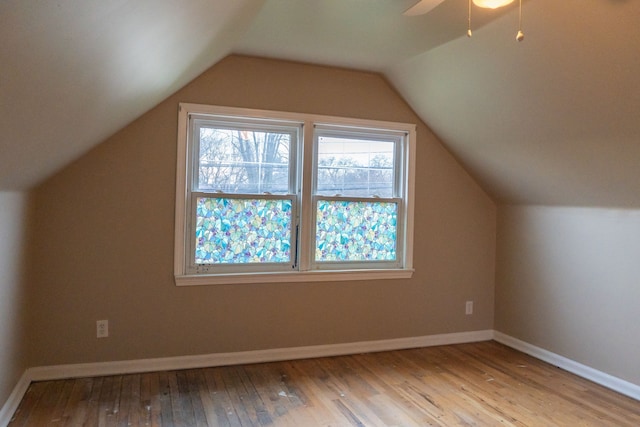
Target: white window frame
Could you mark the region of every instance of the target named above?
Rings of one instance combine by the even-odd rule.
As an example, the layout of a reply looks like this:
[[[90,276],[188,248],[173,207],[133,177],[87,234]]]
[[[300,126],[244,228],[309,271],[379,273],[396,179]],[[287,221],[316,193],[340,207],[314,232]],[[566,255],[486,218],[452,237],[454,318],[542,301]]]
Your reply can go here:
[[[293,206],[292,210],[291,239],[290,243],[292,262],[297,250],[296,231],[298,215],[297,211],[299,187],[297,180],[298,173],[296,169],[299,163],[298,150],[299,142],[302,138],[302,123],[298,121],[288,121],[259,118],[239,117],[231,117],[207,114],[191,114],[189,122],[189,134],[198,136],[200,128],[214,125],[221,128],[236,129],[252,129],[260,131],[269,130],[293,135],[289,151],[289,169],[288,194],[252,193],[222,193],[198,189],[197,174],[192,171],[197,170],[200,154],[196,146],[187,145],[189,152],[187,159],[187,202],[191,204],[186,213],[195,212],[197,197],[209,197],[214,198],[218,196],[228,199],[237,199],[290,200]],[[288,263],[264,263],[209,265],[196,265],[190,251],[184,250],[185,273],[189,275],[243,273],[278,272],[289,271],[295,267]],[[187,222],[185,230],[189,231],[185,237],[186,247],[194,248],[196,240],[195,234]]]
[[[404,230],[404,217],[403,190],[404,180],[402,179],[404,171],[403,153],[405,144],[406,135],[404,131],[381,129],[372,129],[349,126],[338,126],[327,124],[315,123],[314,128],[313,163],[312,180],[312,223],[316,224],[317,204],[319,200],[358,202],[389,202],[398,204],[397,221],[397,230]],[[394,142],[394,177],[391,197],[365,196],[317,195],[317,177],[319,138],[324,136],[345,139],[352,139],[378,141],[385,138]],[[325,270],[342,270],[348,267],[355,269],[369,269],[375,265],[377,269],[395,269],[403,267],[404,257],[404,233],[398,233],[396,240],[396,261],[366,261],[358,262],[350,261],[318,262],[312,260],[310,269]],[[313,242],[316,227],[312,227],[310,237]]]
[[[413,269],[413,222],[416,132],[414,124],[274,111],[180,103],[178,114],[174,258],[174,277],[177,286],[228,284],[302,282],[356,280],[405,279],[412,277]],[[190,118],[209,116],[240,121],[244,118],[291,123],[299,123],[302,127],[297,153],[298,168],[302,168],[301,180],[297,181],[299,229],[303,231],[298,238],[298,258],[297,269],[289,271],[257,271],[253,268],[220,273],[194,273],[190,267],[188,250],[193,242],[188,233],[190,219],[188,217],[191,186],[189,182],[193,151],[189,143],[191,131]],[[402,157],[399,163],[404,170],[396,170],[400,194],[394,200],[402,200],[398,212],[399,231],[397,241],[397,263],[386,265],[382,268],[368,268],[365,262],[350,268],[348,264],[336,263],[320,268],[313,260],[315,244],[313,235],[316,197],[313,193],[314,185],[312,177],[315,154],[314,129],[316,125],[325,128],[359,129],[363,132],[388,132],[404,135],[401,150],[396,154]],[[373,199],[385,202],[390,199]]]

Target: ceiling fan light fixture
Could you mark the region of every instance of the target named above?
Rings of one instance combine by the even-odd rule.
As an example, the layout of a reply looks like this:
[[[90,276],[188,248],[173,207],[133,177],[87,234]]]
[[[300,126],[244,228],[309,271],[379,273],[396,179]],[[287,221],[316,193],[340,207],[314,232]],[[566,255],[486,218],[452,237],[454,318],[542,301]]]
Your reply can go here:
[[[494,9],[505,6],[513,2],[515,0],[473,0],[473,3],[478,7]]]

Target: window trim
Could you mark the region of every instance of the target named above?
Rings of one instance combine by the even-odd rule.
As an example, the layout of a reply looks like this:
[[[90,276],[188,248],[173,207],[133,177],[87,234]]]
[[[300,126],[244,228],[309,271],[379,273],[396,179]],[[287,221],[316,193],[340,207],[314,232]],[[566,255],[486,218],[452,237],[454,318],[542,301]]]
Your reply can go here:
[[[415,124],[308,114],[184,103],[180,103],[178,109],[175,222],[174,251],[174,275],[176,286],[231,284],[308,282],[329,281],[395,279],[407,279],[413,276],[413,235],[414,215],[416,128]],[[404,264],[399,268],[336,270],[310,270],[310,247],[313,239],[300,239],[299,246],[300,255],[299,260],[300,270],[291,271],[230,273],[226,274],[188,274],[186,257],[188,220],[187,216],[189,196],[188,182],[189,160],[193,154],[188,142],[192,130],[188,118],[192,116],[223,116],[246,117],[283,122],[299,122],[304,124],[301,134],[302,142],[297,154],[304,171],[312,167],[313,157],[314,136],[314,125],[333,127],[357,127],[385,131],[389,130],[405,132],[408,139],[402,152],[403,159],[402,163],[407,169],[406,174],[401,172],[403,194],[400,212],[404,212],[404,237],[397,242],[402,245]],[[309,194],[300,203],[301,228],[312,231],[312,216],[313,203],[311,195],[311,181],[303,178],[299,194]]]

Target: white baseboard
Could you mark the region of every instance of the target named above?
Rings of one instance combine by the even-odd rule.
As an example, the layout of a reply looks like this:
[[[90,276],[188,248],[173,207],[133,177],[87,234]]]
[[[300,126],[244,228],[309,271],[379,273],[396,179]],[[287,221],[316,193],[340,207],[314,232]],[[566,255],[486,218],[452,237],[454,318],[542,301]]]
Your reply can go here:
[[[553,365],[593,382],[640,401],[640,386],[621,379],[577,362],[557,354],[538,347],[497,331],[494,331],[494,340],[522,352]]]
[[[219,366],[279,361],[375,352],[465,343],[492,340],[493,330],[467,332],[383,340],[327,345],[262,350],[228,353],[219,353],[202,355],[106,362],[35,367],[27,369],[9,399],[0,411],[0,426],[6,426],[13,415],[31,382],[38,381],[135,373],[199,368]]]
[[[30,380],[35,381],[84,377],[185,369],[290,360],[394,350],[490,340],[493,336],[493,330],[479,331],[395,339],[338,344],[287,348],[187,356],[94,363],[37,367],[28,369]]]

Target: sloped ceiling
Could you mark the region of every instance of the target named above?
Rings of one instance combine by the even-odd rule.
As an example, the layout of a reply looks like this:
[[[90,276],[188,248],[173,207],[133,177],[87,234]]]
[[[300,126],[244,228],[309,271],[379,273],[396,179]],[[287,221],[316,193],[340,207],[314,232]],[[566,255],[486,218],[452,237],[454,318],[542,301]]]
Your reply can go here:
[[[640,207],[640,2],[631,0],[523,0],[524,42],[515,42],[518,17],[517,3],[496,11],[473,8],[473,38],[466,38],[468,0],[447,0],[427,16],[405,17],[401,14],[416,0],[109,0],[64,0],[45,2],[34,0],[4,0],[0,5],[0,189],[25,191],[115,132],[229,53],[247,54],[382,72],[486,190],[499,202],[554,205]]]
[[[1,0],[0,8],[0,190],[22,190],[32,187],[148,110],[229,53],[238,37],[242,35],[262,5],[261,1],[218,0]]]

